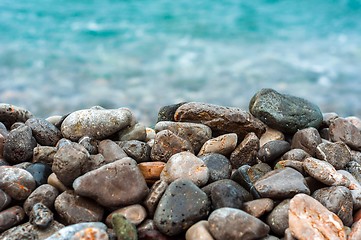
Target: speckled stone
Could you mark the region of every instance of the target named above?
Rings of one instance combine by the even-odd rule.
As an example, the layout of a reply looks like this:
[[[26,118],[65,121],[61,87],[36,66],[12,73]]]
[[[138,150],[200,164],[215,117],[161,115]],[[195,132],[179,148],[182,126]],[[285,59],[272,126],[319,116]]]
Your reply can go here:
[[[23,108],[9,104],[4,103],[0,103],[0,122],[2,122],[7,128],[11,128],[9,127],[16,122],[24,122],[33,117],[33,114],[29,111]]]
[[[261,147],[266,143],[270,141],[279,140],[285,140],[285,138],[284,134],[280,131],[267,127],[266,130],[266,132],[261,136],[260,141],[260,147]]]
[[[23,125],[11,131],[10,132],[5,141],[4,146],[3,153],[4,159],[10,162],[15,163],[19,163],[24,162],[30,160],[33,155],[33,150],[36,146],[36,141],[32,134],[31,129],[27,126]]]
[[[346,170],[351,173],[356,180],[361,184],[361,164],[355,161],[351,161],[347,163],[345,169]]]
[[[325,143],[322,143],[317,146],[316,151],[316,157],[321,160],[323,160],[328,162],[338,170],[344,168],[349,161],[351,161],[351,154],[350,150],[345,143],[341,142],[331,143],[333,142],[329,142]]]
[[[103,155],[104,159],[104,160],[106,163],[110,163],[123,158],[128,157],[128,156],[122,148],[115,142],[111,140],[107,139],[105,140],[103,140],[98,143],[98,152]]]
[[[248,112],[242,110],[238,108],[227,107],[209,104],[205,103],[193,102],[189,102],[179,107],[175,113],[174,117],[175,121],[201,123],[210,127],[214,135],[219,135],[227,133],[236,133],[240,139],[243,139],[249,132],[253,132],[259,137],[265,132],[266,128],[264,124],[258,119],[253,116]]]
[[[319,133],[316,128],[310,127],[297,131],[292,138],[292,142],[291,146],[293,149],[298,148],[298,149],[302,149],[306,152],[312,156],[315,156],[316,148],[318,145],[322,143],[322,141],[321,137]]]
[[[250,101],[249,107],[251,114],[261,120],[270,127],[285,133],[294,134],[297,130],[309,127],[313,127],[317,128],[321,125],[323,118],[321,111],[316,105],[302,98],[279,93],[272,89],[262,89],[255,94]]]
[[[106,225],[100,222],[82,222],[84,223],[80,223],[67,226],[63,228],[62,228],[52,235],[45,239],[46,240],[67,240],[71,239],[74,235],[80,231],[85,229],[92,228],[100,229],[104,231],[107,229]]]
[[[117,238],[117,239],[126,240],[137,240],[138,238],[137,231],[135,225],[130,222],[130,221],[126,219],[126,217],[121,214],[117,213],[116,213],[112,215],[112,222],[113,228],[116,234]]]
[[[252,132],[247,134],[240,144],[234,149],[230,156],[230,161],[232,165],[233,168],[238,168],[245,164],[252,165],[256,164],[257,162],[257,153],[259,149],[259,140],[255,133]]]
[[[103,208],[90,199],[76,195],[73,191],[68,190],[60,194],[56,199],[54,205],[57,212],[62,219],[67,225],[79,223],[84,222],[94,222],[101,221],[103,216],[103,212],[104,212]]]
[[[32,129],[32,133],[37,142],[41,145],[46,146],[55,146],[58,141],[62,138],[62,135],[59,129],[57,128],[52,124],[44,119],[38,118],[31,118],[24,123]]]
[[[25,217],[25,213],[23,209],[19,206],[14,206],[12,207],[7,209],[0,212],[0,232],[2,232],[20,223]]]
[[[258,239],[264,237],[268,234],[270,228],[260,220],[245,212],[241,210],[232,208],[221,208],[212,212],[208,219],[209,225],[209,229],[213,237],[217,240],[223,240],[225,239],[230,240],[245,239],[243,240]]]
[[[137,226],[147,217],[147,213],[145,208],[142,205],[138,204],[133,204],[135,205],[131,205],[115,210],[109,214],[106,218],[105,223],[106,221],[107,226],[112,227],[112,223],[111,225],[113,215],[115,214],[119,214],[123,215],[126,219],[136,226]]]
[[[145,200],[144,201],[144,205],[147,209],[147,211],[150,217],[153,217],[154,214],[157,206],[160,200],[168,186],[168,183],[164,181],[160,180],[159,180],[153,184]]]
[[[7,193],[0,189],[0,211],[1,211],[7,207],[11,202],[11,198]]]
[[[210,153],[218,153],[226,156],[228,155],[236,148],[237,144],[237,135],[234,133],[228,133],[230,134],[225,134],[209,140],[204,143],[200,150],[198,154],[198,156],[204,155]]]
[[[201,156],[200,157],[200,158],[205,164],[209,170],[209,179],[208,181],[209,183],[217,181],[223,179],[228,179],[231,177],[232,167],[229,160],[223,155],[216,153],[212,153]]]
[[[70,240],[109,240],[109,238],[107,233],[105,230],[93,227],[89,227],[81,230],[75,233],[74,234],[71,238]]]
[[[258,154],[258,159],[262,161],[262,162],[271,163],[282,156],[283,155],[288,151],[290,150],[290,145],[288,142],[281,140],[273,140],[275,141],[270,141],[266,143],[259,149]]]
[[[146,162],[150,160],[150,157],[151,147],[147,144],[143,142],[136,140],[129,140],[131,141],[127,141],[119,142],[118,144],[124,151],[127,155],[135,160],[139,163],[144,162]]]
[[[281,158],[281,160],[289,160],[302,161],[308,157],[310,157],[312,156],[303,150],[301,149],[291,149],[291,150],[285,153]]]
[[[123,129],[115,134],[112,138],[117,141],[128,141],[132,140],[145,141],[146,137],[146,127],[143,125],[139,123],[134,124],[136,125],[132,125]]]
[[[189,152],[182,152],[174,155],[169,159],[164,168],[160,176],[160,179],[169,183],[173,182],[177,179],[181,178],[190,180],[198,186],[204,186],[208,182],[209,176],[209,171],[207,167],[204,162],[193,154]]]
[[[101,205],[109,207],[123,205],[127,205],[137,203],[144,199],[149,190],[135,160],[127,157],[105,165],[95,170],[89,172],[76,179],[73,184],[73,188],[78,195],[91,198],[95,200]],[[98,188],[101,184],[102,188]]]
[[[52,172],[51,168],[47,165],[43,163],[34,163],[24,169],[33,175],[31,176],[33,176],[37,186],[47,183],[47,180],[49,176]]]
[[[155,131],[169,130],[171,131],[180,137],[189,141],[194,149],[195,153],[198,153],[202,146],[205,142],[212,138],[212,130],[207,126],[203,124],[194,123],[180,122],[164,121],[160,121],[162,122],[158,122],[155,126]]]
[[[254,187],[253,182],[252,182],[248,173],[251,167],[248,165],[244,165],[237,169],[236,169],[232,172],[231,179],[232,180],[236,182],[243,187],[252,194],[253,197],[257,199],[261,197]]]
[[[147,183],[153,183],[160,179],[160,177],[161,173],[165,166],[165,163],[163,162],[143,162],[138,164],[139,169]]]
[[[342,118],[338,118],[331,122],[330,127],[329,126],[331,140],[334,142],[341,141],[347,144],[350,148],[354,150],[361,151],[361,131],[354,125],[347,120]]]
[[[211,188],[210,197],[212,204],[212,209],[216,209],[226,207],[241,209],[243,205],[244,198],[243,193],[244,193],[243,188],[241,191],[240,188],[242,187],[234,186],[237,184],[216,184]]]
[[[55,153],[57,152],[57,148],[56,147],[42,146],[38,146],[33,149],[33,157],[32,161],[35,163],[37,163],[37,162],[46,164],[50,166],[52,166],[54,158]]]
[[[154,216],[154,221],[158,229],[165,234],[169,236],[173,236],[186,230],[195,223],[207,216],[209,212],[210,204],[207,195],[193,183],[189,180],[183,179],[178,179],[171,183],[160,200]]]
[[[303,176],[307,175],[304,170],[303,167],[303,163],[299,161],[291,160],[280,160],[282,161],[278,161],[275,166],[274,169],[280,169],[288,167],[292,168],[296,170],[302,174]]]
[[[23,206],[26,213],[27,214],[29,215],[33,207],[36,203],[41,203],[45,205],[45,206],[49,208],[53,208],[54,204],[56,198],[59,194],[58,190],[54,187],[48,184],[43,184],[34,190],[30,195],[25,201]]]
[[[347,239],[350,240],[357,240],[361,239],[361,221],[356,221],[358,222],[355,222],[352,226],[350,234],[349,234]]]
[[[289,215],[289,227],[291,231],[293,236],[298,239],[342,239],[346,240],[346,235],[343,224],[337,215],[331,212],[315,199],[307,195],[303,194],[299,194],[290,200]]]
[[[82,136],[78,141],[78,143],[84,147],[89,153],[90,154],[97,154],[98,152],[98,140],[95,139],[88,136]]]
[[[176,104],[168,105],[161,107],[158,113],[158,118],[157,122],[166,121],[174,121],[174,115],[177,109],[182,105],[186,103],[187,102],[181,102]]]
[[[118,109],[90,109],[80,110],[73,112],[66,117],[62,123],[61,128],[62,135],[67,138],[73,141],[78,141],[82,136],[87,136],[91,137],[95,139],[103,139],[110,136],[124,128],[130,125],[133,120],[133,116],[129,109],[122,108]]]
[[[289,222],[288,213],[289,209],[290,199],[285,199],[274,208],[271,213],[267,216],[266,221],[266,222],[271,229],[273,233],[277,235],[278,236],[282,236],[285,234],[285,230],[289,227]]]
[[[185,237],[186,240],[214,240],[214,239],[209,231],[209,226],[208,221],[202,220],[193,225],[187,231]]]
[[[18,168],[10,166],[0,166],[0,188],[9,195],[12,199],[17,200],[23,200],[27,198],[35,188],[36,186],[35,180],[31,174],[25,170]]]
[[[34,205],[29,215],[29,220],[31,224],[36,226],[40,228],[45,228],[49,226],[53,220],[53,214],[48,207],[43,204],[39,202]]]
[[[249,214],[257,218],[258,218],[265,214],[269,212],[273,209],[274,205],[274,203],[272,199],[268,198],[261,198],[263,199],[258,199],[250,201],[244,203],[242,209],[243,210]]]

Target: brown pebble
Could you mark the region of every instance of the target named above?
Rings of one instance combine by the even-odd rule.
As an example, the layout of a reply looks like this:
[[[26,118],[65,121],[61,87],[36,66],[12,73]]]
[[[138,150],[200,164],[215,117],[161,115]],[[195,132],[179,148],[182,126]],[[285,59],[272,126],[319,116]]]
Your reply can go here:
[[[266,213],[270,212],[273,209],[274,205],[273,200],[269,198],[261,198],[263,199],[258,199],[246,202],[243,204],[243,208],[242,209],[246,212],[255,217],[258,218],[265,214]]]
[[[144,177],[147,183],[153,183],[158,180],[160,179],[160,175],[165,165],[165,163],[163,162],[144,162],[138,164],[139,169]]]

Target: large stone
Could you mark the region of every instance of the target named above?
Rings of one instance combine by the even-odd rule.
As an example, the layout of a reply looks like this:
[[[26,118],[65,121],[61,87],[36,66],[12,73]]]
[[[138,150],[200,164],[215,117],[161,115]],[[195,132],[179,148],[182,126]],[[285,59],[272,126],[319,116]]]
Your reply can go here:
[[[100,204],[104,206],[111,207],[123,205],[127,205],[140,202],[148,193],[148,188],[143,176],[140,171],[135,160],[128,157],[105,165],[95,170],[89,172],[81,176],[74,181],[73,186],[74,189],[77,194],[94,199]]]
[[[361,151],[361,131],[354,125],[347,120],[342,118],[338,118],[331,122],[331,123],[329,128],[331,140],[334,142],[341,141],[347,144],[350,148],[354,150]]]
[[[254,95],[250,102],[249,107],[251,113],[270,127],[288,134],[292,134],[301,129],[309,127],[313,127],[317,128],[321,125],[323,118],[322,114],[318,106],[304,99],[289,95],[279,93],[272,89],[262,89]]]
[[[5,103],[0,103],[0,122],[1,122],[8,128],[9,128],[16,122],[26,122],[28,119],[33,117],[33,114],[29,111],[23,108],[9,104]]]
[[[59,129],[57,128],[52,124],[44,119],[38,118],[31,118],[24,123],[32,129],[33,136],[40,145],[49,146],[55,146],[58,141],[62,138],[62,135]]]
[[[266,127],[261,121],[254,117],[249,113],[238,108],[234,108],[215,105],[204,103],[194,102],[186,103],[179,107],[175,113],[174,117],[176,121],[184,122],[188,122],[201,123],[210,127],[215,135],[219,135],[227,133],[236,133],[241,140],[250,132],[254,132],[259,138],[266,131]]]

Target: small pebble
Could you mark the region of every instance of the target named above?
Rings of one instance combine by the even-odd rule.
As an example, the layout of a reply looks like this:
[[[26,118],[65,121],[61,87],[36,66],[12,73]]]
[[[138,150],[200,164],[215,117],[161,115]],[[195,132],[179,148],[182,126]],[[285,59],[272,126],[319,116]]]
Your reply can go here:
[[[290,199],[285,199],[276,206],[266,218],[266,222],[271,229],[273,233],[277,235],[278,236],[284,236],[285,232],[285,231],[289,226],[289,212],[288,214],[289,209]]]
[[[256,134],[252,132],[248,134],[247,134],[240,144],[233,151],[230,156],[230,161],[232,165],[233,168],[238,168],[245,164],[252,165],[256,164],[257,162],[257,158],[256,160],[258,149],[259,151],[259,139],[256,135]]]
[[[89,227],[81,230],[77,232],[72,236],[70,240],[109,240],[109,238],[107,233],[105,230],[93,227]]]
[[[352,226],[350,234],[349,234],[347,239],[350,240],[357,240],[361,239],[361,221],[356,221],[358,222],[355,222]]]
[[[49,175],[48,180],[48,184],[52,186],[58,190],[58,191],[63,192],[67,190],[69,190],[69,188],[64,185],[58,178],[55,173],[53,173]]]
[[[146,137],[146,127],[143,125],[139,123],[134,124],[136,125],[132,125],[123,129],[115,134],[116,135],[112,137],[117,141],[128,141],[132,140],[145,141]]]
[[[218,153],[226,156],[228,155],[236,148],[237,144],[237,134],[233,133],[228,133],[230,134],[225,134],[209,140],[204,143],[200,150],[198,154],[198,156],[204,155],[208,153]]]
[[[232,167],[229,160],[223,155],[216,153],[210,153],[199,157],[205,164],[207,167],[209,171],[209,179],[208,181],[209,183],[217,181],[223,179],[229,179],[231,175]]]
[[[38,146],[33,149],[33,157],[32,161],[35,163],[37,162],[46,164],[50,166],[52,166],[54,158],[55,153],[57,152],[57,148],[56,147],[42,146]]]
[[[127,219],[126,217],[119,213],[116,213],[112,215],[112,220],[111,220],[113,227],[114,230],[118,239],[119,240],[137,240],[138,238],[137,231],[135,225],[128,220]]]
[[[52,209],[54,205],[55,200],[59,193],[57,189],[51,185],[47,184],[43,184],[35,189],[25,201],[23,206],[26,213],[27,214],[29,215],[35,204],[40,203],[47,207],[48,208]]]
[[[105,162],[108,163],[114,162],[114,161],[122,159],[128,156],[122,148],[115,142],[111,140],[107,139],[106,140],[100,141],[98,144],[98,152],[103,155],[104,159]]]
[[[114,214],[119,214],[123,215],[126,219],[136,226],[137,226],[147,217],[147,213],[145,208],[142,205],[138,204],[133,204],[135,205],[131,205],[115,210],[109,214],[106,218],[106,223],[109,227],[113,226],[111,224],[112,218]]]
[[[274,204],[273,200],[269,198],[261,198],[263,199],[258,199],[246,202],[243,205],[242,210],[255,217],[258,218],[265,214],[273,210]]]
[[[212,209],[216,209],[226,207],[241,209],[243,205],[244,198],[243,195],[243,191],[238,190],[242,187],[237,187],[231,184],[215,184],[211,189],[210,193],[212,205]]]
[[[40,145],[47,146],[55,146],[58,141],[62,138],[62,135],[59,129],[57,128],[52,124],[44,119],[38,118],[29,118],[24,124],[31,128],[33,136]]]
[[[301,162],[308,157],[311,157],[311,155],[306,152],[302,149],[299,149],[295,148],[297,149],[292,149],[284,154],[281,158],[281,160],[290,160],[301,161]]]
[[[322,143],[317,146],[316,151],[316,157],[321,160],[327,161],[329,163],[337,169],[337,170],[342,169],[345,167],[347,163],[351,161],[351,154],[350,150],[345,143],[341,142],[331,143],[332,142],[328,142],[326,143]]]
[[[24,169],[27,171],[33,176],[37,186],[47,183],[47,180],[49,176],[52,172],[51,168],[47,165],[43,163],[34,163]]]
[[[53,220],[53,214],[49,209],[48,207],[43,204],[39,202],[34,205],[29,215],[29,221],[31,224],[36,226],[40,228],[46,228],[50,225]]]
[[[152,217],[153,217],[154,214],[157,206],[163,194],[167,188],[168,187],[168,183],[164,181],[160,180],[159,180],[155,182],[151,188],[145,200],[144,201],[144,206],[147,208],[149,216]]]
[[[262,161],[262,162],[271,163],[282,156],[283,155],[288,151],[290,150],[290,145],[288,142],[281,140],[273,140],[275,141],[270,141],[265,144],[259,149],[258,154],[258,159]]]
[[[303,169],[303,163],[299,161],[291,160],[280,160],[282,161],[278,161],[274,168],[275,169],[277,169],[289,167],[294,169],[301,173],[302,175],[306,175],[304,170]]]
[[[23,108],[13,105],[4,103],[0,103],[0,122],[4,124],[7,128],[11,128],[9,127],[16,122],[26,122],[28,119],[33,117],[33,114],[29,111]]]
[[[84,136],[80,138],[78,142],[80,145],[84,146],[84,147],[89,153],[90,154],[97,154],[98,152],[98,140],[92,138],[88,136]]]
[[[20,223],[25,217],[25,213],[23,209],[19,206],[14,206],[12,207],[7,209],[0,212],[0,232],[2,232]]]
[[[160,177],[161,173],[165,166],[165,163],[163,162],[143,162],[138,164],[139,169],[141,172],[146,182],[153,183],[158,180],[160,179]]]
[[[208,221],[202,220],[193,225],[187,231],[185,237],[186,240],[214,240],[214,239],[209,231],[209,226]]]
[[[135,160],[139,163],[144,162],[146,162],[150,160],[150,155],[151,149],[148,144],[145,143],[137,140],[129,140],[131,141],[126,141],[120,142],[118,143],[127,155]]]
[[[279,140],[285,140],[285,138],[284,134],[280,131],[267,127],[266,128],[266,132],[261,136],[260,141],[260,147],[261,147],[266,143],[270,141]]]
[[[11,202],[11,198],[7,193],[0,189],[0,211],[1,211],[7,207]]]
[[[322,143],[322,140],[320,135],[316,128],[311,127],[309,128],[303,129],[296,132],[293,137],[291,147],[294,149],[302,149],[306,152],[312,156],[315,156],[316,148],[318,145]]]
[[[182,105],[186,103],[187,102],[181,102],[176,104],[168,105],[161,107],[158,113],[158,118],[157,122],[164,121],[174,121],[174,115],[177,109]]]
[[[342,118],[338,118],[331,122],[329,129],[330,129],[330,136],[332,141],[334,142],[341,141],[348,145],[351,149],[358,151],[361,151],[361,131],[354,125],[347,120]]]
[[[75,234],[82,230],[90,228],[96,228],[105,231],[107,228],[105,224],[100,222],[82,222],[84,223],[80,223],[67,226],[63,228],[62,228],[55,233],[49,237],[44,240],[68,240],[72,238]]]

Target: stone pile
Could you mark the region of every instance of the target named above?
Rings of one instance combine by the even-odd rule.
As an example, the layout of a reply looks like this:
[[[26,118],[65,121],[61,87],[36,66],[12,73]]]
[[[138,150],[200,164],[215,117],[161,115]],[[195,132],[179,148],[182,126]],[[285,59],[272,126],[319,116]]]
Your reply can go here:
[[[8,104],[0,104],[0,239],[45,239],[49,240],[114,239],[122,240],[145,239],[229,240],[240,239],[361,239],[361,120],[356,117],[341,118],[335,113],[322,114],[318,107],[304,99],[279,93],[271,89],[262,89],[251,99],[248,112],[241,109],[194,102],[182,103],[161,108],[158,114],[159,119],[153,129],[138,123],[128,108],[106,109],[99,107],[76,111],[64,116],[52,116],[46,119],[36,118],[27,110]]]

